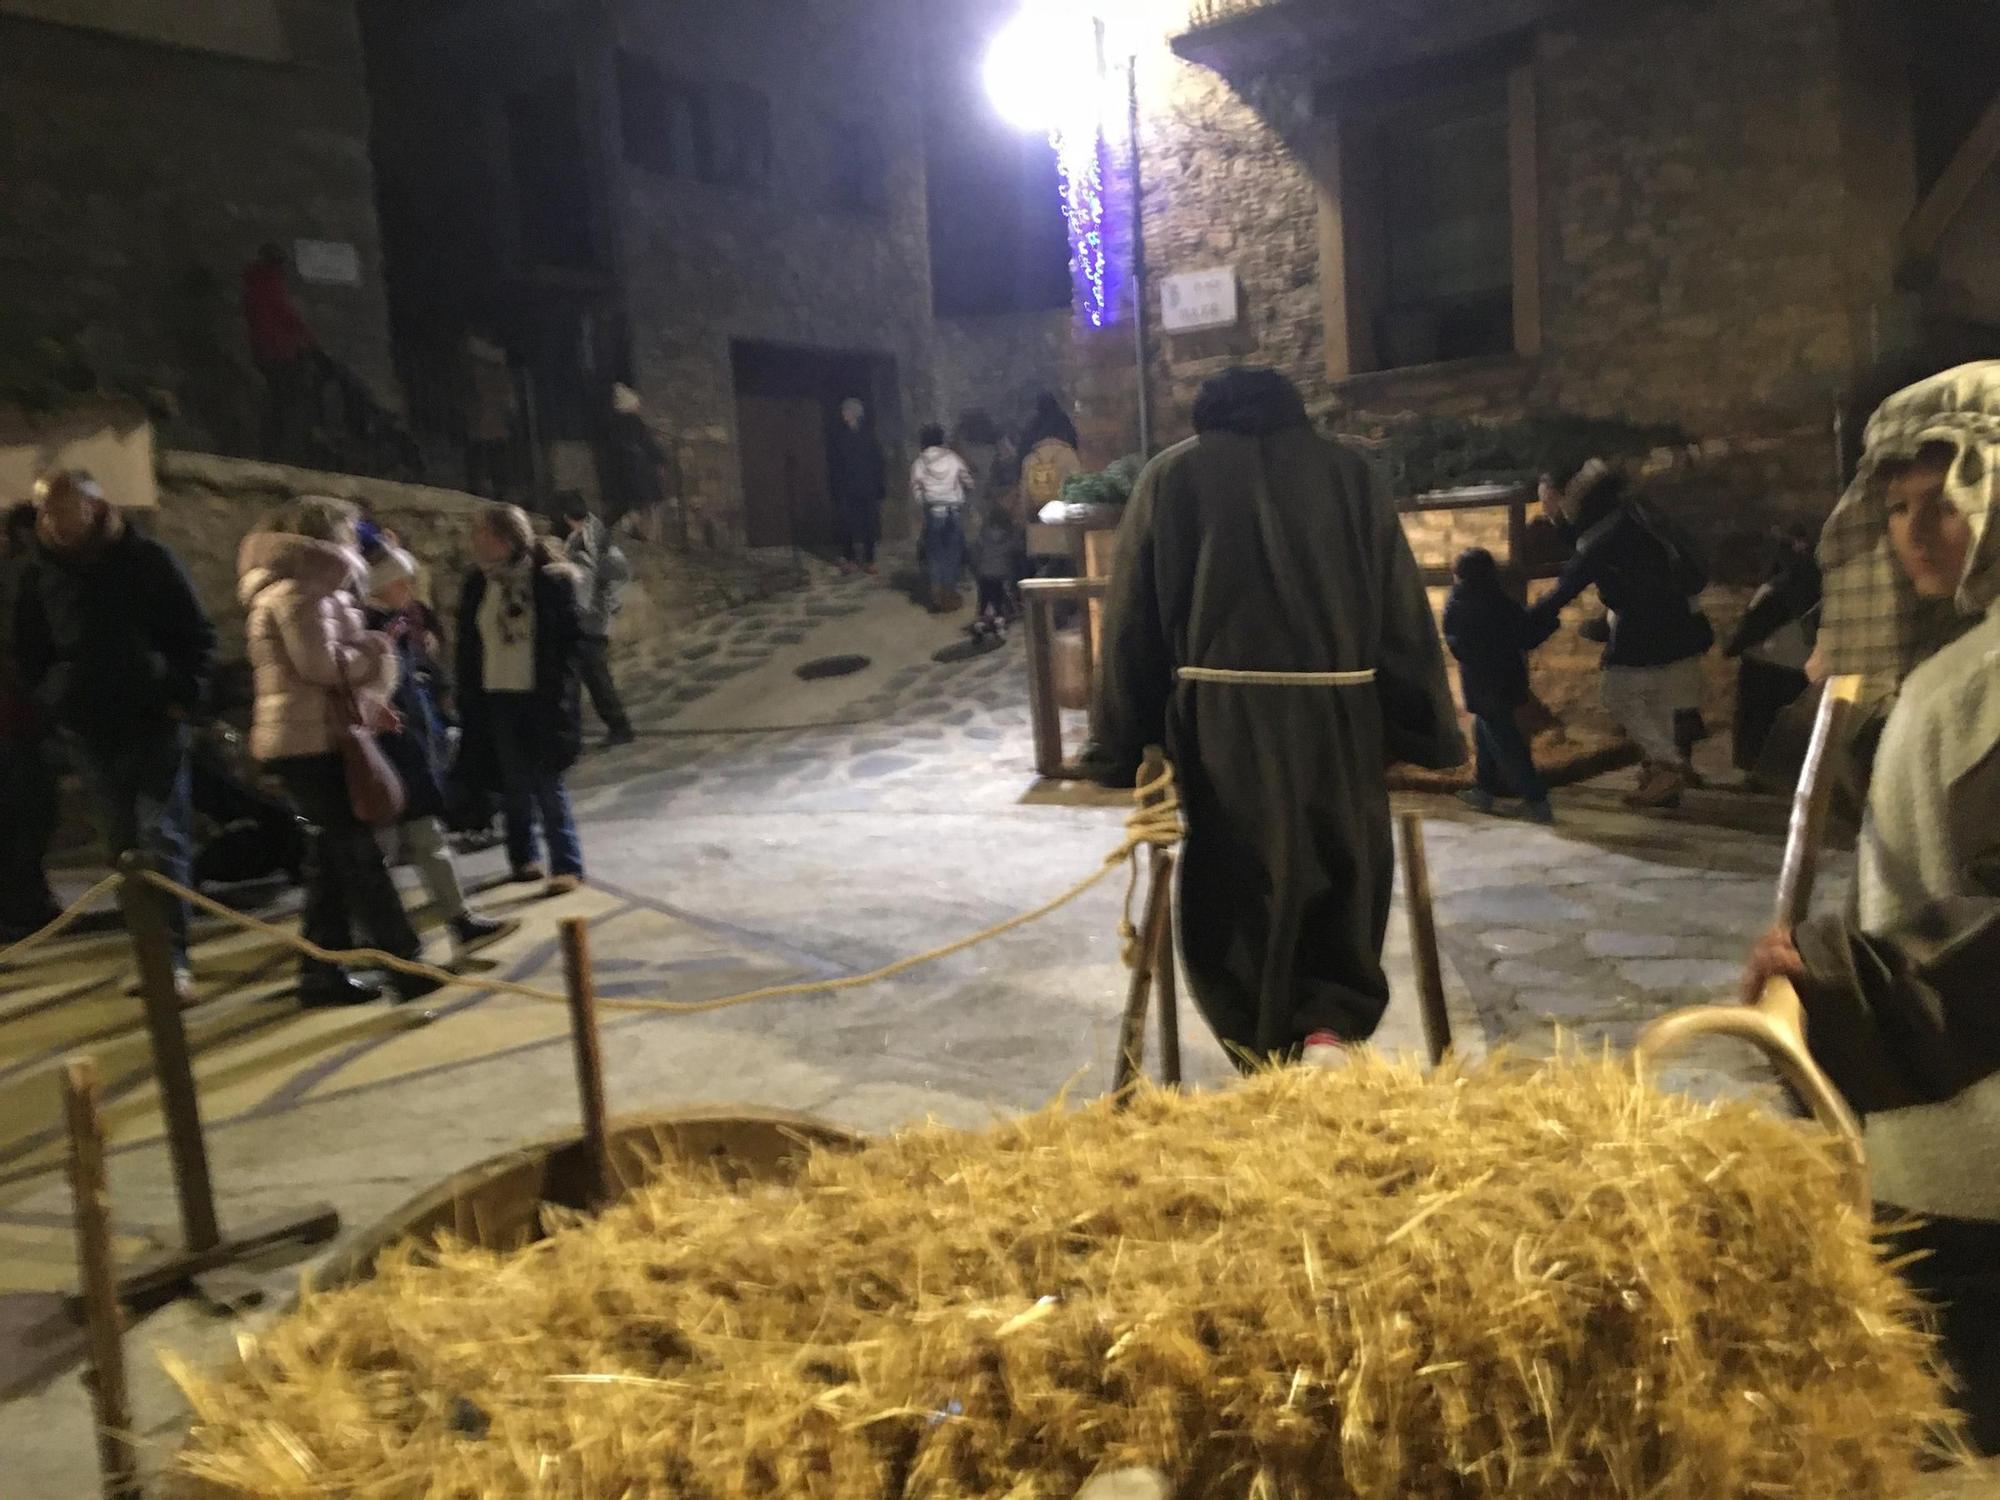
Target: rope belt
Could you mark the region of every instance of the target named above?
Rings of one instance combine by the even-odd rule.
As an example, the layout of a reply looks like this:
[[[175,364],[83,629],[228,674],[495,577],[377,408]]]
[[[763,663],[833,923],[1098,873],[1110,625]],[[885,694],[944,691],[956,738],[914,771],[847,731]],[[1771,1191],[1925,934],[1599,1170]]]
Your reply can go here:
[[[1262,686],[1316,687],[1352,687],[1373,685],[1378,677],[1375,669],[1327,672],[1263,672],[1194,667],[1179,668],[1179,679],[1185,682]]]

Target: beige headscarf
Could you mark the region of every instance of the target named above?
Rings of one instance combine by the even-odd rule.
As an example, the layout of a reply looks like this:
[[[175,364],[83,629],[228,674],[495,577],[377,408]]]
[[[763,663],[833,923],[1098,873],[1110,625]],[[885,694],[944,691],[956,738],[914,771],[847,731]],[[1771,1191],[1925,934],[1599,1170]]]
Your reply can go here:
[[[1949,370],[1903,390],[1883,404],[1867,426],[1863,459],[1856,479],[1831,516],[1820,539],[1819,557],[1825,576],[1825,606],[1818,645],[1830,675],[1860,675],[1891,684],[1900,683],[1919,664],[1982,618],[2000,596],[2000,529],[1988,526],[2000,479],[2000,361],[1984,361]],[[1888,539],[1889,510],[1881,468],[1887,462],[1908,461],[1929,444],[1947,444],[1957,452],[1946,476],[1946,496],[1969,520],[1974,538],[1957,596],[1951,601],[1921,600],[1891,555]]]

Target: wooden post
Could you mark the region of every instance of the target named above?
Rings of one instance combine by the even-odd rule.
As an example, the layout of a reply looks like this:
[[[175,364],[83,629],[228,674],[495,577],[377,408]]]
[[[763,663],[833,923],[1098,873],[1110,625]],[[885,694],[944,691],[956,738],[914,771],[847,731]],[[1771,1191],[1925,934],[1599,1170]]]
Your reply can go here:
[[[140,1492],[123,1345],[124,1321],[113,1264],[99,1074],[94,1058],[74,1058],[66,1062],[63,1081],[78,1252],[79,1279],[90,1363],[89,1382],[95,1415],[104,1494],[108,1500],[136,1500]]]
[[[1170,944],[1172,854],[1156,849],[1151,852],[1151,874],[1146,906],[1123,1014],[1114,1077],[1114,1093],[1122,1097],[1143,1069],[1145,1024],[1155,976],[1163,962],[1170,969],[1175,959]],[[1146,749],[1136,784],[1141,790],[1162,778],[1166,765],[1164,750],[1154,745]]]
[[[1506,582],[1509,590],[1519,603],[1526,604],[1529,579],[1525,557],[1527,549],[1528,528],[1527,499],[1525,492],[1517,492],[1508,507],[1509,559]]]
[[[587,919],[572,916],[560,924],[584,1136],[593,1176],[593,1201],[598,1207],[608,1205],[615,1195],[616,1179],[611,1160],[601,1044],[590,961]]]
[[[1160,865],[1155,865],[1122,1022],[1113,1091],[1123,1097],[1143,1069],[1145,1023],[1170,903],[1169,883],[1162,879]]]
[[[1430,1066],[1439,1066],[1453,1045],[1436,933],[1434,909],[1421,815],[1407,812],[1401,818],[1406,893],[1413,953],[1417,972],[1422,1026]]]
[[[1053,652],[1052,600],[1043,592],[1024,587],[1030,707],[1037,775],[1047,779],[1059,776],[1063,768],[1062,730],[1055,682]]]
[[[174,950],[165,905],[168,898],[145,879],[151,868],[144,855],[130,850],[119,859],[121,907],[133,941],[182,1226],[183,1248],[196,1253],[214,1250],[221,1241],[195,1083],[174,970]]]
[[[1155,851],[1155,877],[1169,893],[1164,909],[1156,958],[1161,1052],[1161,1082],[1177,1088],[1184,1080],[1178,1020],[1177,947],[1171,892],[1176,861],[1173,852]]]

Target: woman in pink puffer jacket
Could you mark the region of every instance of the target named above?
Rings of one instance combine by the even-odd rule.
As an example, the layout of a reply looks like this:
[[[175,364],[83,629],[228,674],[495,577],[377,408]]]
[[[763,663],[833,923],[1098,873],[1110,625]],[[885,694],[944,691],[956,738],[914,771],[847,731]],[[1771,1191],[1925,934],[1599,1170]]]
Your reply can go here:
[[[420,958],[422,947],[397,894],[372,831],[353,812],[337,742],[347,689],[366,709],[385,705],[396,684],[397,657],[389,638],[366,630],[356,590],[365,570],[356,547],[355,510],[344,501],[308,497],[293,504],[244,541],[238,555],[239,598],[248,612],[247,639],[255,692],[250,751],[284,785],[296,811],[310,827],[302,928],[305,939],[333,952],[351,950],[357,926],[370,946],[399,958]],[[352,980],[338,966],[303,959],[299,992],[306,1007],[356,1003],[378,998],[380,992]],[[402,999],[414,999],[437,988],[433,981],[395,974],[391,980]]]

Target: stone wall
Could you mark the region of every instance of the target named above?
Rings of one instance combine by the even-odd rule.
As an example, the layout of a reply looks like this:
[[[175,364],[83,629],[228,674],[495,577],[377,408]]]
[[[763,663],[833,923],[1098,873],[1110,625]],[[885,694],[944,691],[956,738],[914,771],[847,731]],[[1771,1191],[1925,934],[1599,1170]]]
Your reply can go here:
[[[937,393],[932,409],[938,421],[951,429],[968,411],[982,410],[1006,432],[1018,431],[1032,411],[1037,396],[1045,390],[1065,396],[1071,379],[1072,315],[1066,308],[1046,313],[938,320],[936,327],[935,373]]]
[[[481,500],[458,492],[168,450],[160,458],[161,508],[143,515],[143,523],[180,556],[217,627],[225,659],[240,656],[243,648],[243,612],[235,598],[237,547],[277,507],[303,494],[324,494],[370,504],[380,523],[395,531],[426,568],[425,590],[450,627],[455,621],[458,583],[471,564],[466,544],[470,521]],[[628,661],[656,659],[688,623],[717,611],[794,586],[798,580],[788,562],[742,553],[687,555],[636,540],[620,538],[635,572],[613,644],[615,655]]]
[[[167,431],[235,446],[254,439],[259,388],[249,360],[239,303],[239,273],[261,243],[317,239],[352,244],[361,262],[359,286],[299,286],[299,302],[328,349],[388,397],[393,385],[367,130],[367,107],[353,0],[273,0],[284,60],[272,62],[0,15],[0,346],[41,334],[74,337],[103,371],[172,393],[182,409]]]
[[[754,341],[893,359],[893,378],[879,362],[875,416],[893,456],[903,454],[933,401],[932,306],[927,230],[921,31],[912,0],[740,0],[729,6],[623,5],[618,42],[677,76],[752,86],[769,98],[772,112],[772,176],[756,187],[710,185],[683,174],[660,176],[627,165],[617,188],[623,271],[635,373],[650,405],[672,424],[689,454],[690,511],[724,542],[742,538],[741,473],[733,459],[737,425],[732,343]],[[845,132],[869,126],[878,137],[887,178],[880,208],[860,211],[837,202],[835,160]]]
[[[1243,314],[1236,328],[1172,336],[1158,329],[1158,291],[1151,292],[1150,367],[1157,443],[1183,436],[1200,381],[1237,362],[1269,363],[1294,378],[1320,413],[1436,412],[1510,420],[1538,410],[1680,426],[1697,439],[1769,445],[1751,461],[1714,468],[1673,496],[1728,557],[1768,519],[1823,516],[1838,488],[1833,429],[1836,406],[1902,328],[1890,280],[1893,240],[1912,204],[1913,182],[1886,169],[1908,138],[1907,100],[1884,88],[1879,44],[1888,0],[1639,0],[1624,6],[1548,6],[1524,53],[1534,81],[1542,347],[1535,353],[1330,379],[1322,304],[1319,177],[1344,90],[1398,67],[1463,56],[1482,24],[1464,8],[1432,0],[1356,30],[1353,46],[1293,47],[1203,67],[1151,47],[1140,58],[1144,224],[1147,278],[1233,265],[1242,288]],[[1129,382],[1109,348],[1097,359],[1083,350],[1082,403],[1129,408]],[[1113,142],[1113,257],[1129,251],[1120,223],[1131,165]],[[1773,38],[1783,38],[1784,68],[1771,68]],[[1538,7],[1501,6],[1515,22]]]

